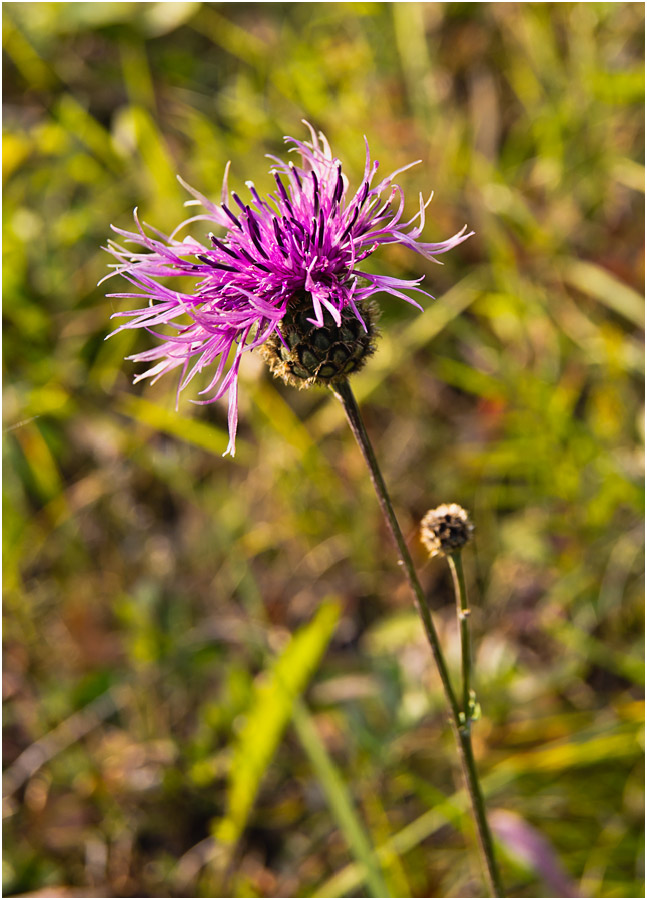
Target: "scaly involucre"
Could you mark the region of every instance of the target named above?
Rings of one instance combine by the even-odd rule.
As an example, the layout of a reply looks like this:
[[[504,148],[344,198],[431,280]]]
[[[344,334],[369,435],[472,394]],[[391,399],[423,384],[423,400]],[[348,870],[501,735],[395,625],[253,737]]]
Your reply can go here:
[[[378,292],[388,293],[421,307],[403,291],[417,291],[428,296],[419,286],[422,278],[407,280],[361,271],[360,264],[382,244],[402,244],[431,260],[469,238],[466,227],[443,243],[420,243],[426,204],[421,194],[419,212],[411,219],[403,223],[404,193],[392,179],[416,162],[399,169],[373,186],[379,163],[371,160],[367,142],[365,174],[357,192],[350,197],[348,182],[324,135],[305,123],[311,132],[311,142],[285,138],[301,156],[300,166],[272,157],[276,191],[262,198],[251,181],[246,183],[251,198],[247,203],[228,189],[228,165],[225,171],[220,206],[179,180],[194,198],[184,205],[200,205],[205,212],[185,220],[168,236],[147,225],[145,231],[135,210],[135,233],[112,227],[127,243],[140,245],[145,252],[133,252],[110,240],[107,248],[117,259],[114,270],[139,290],[107,295],[149,302],[136,309],[115,313],[113,317],[128,319],[113,334],[127,328],[144,328],[161,341],[157,346],[128,358],[152,365],[134,379],[150,378],[153,382],[166,373],[179,368],[178,395],[201,370],[214,366],[213,377],[200,394],[208,396],[198,403],[210,403],[229,392],[229,453],[234,454],[237,423],[237,379],[242,353],[263,344],[274,331],[281,337],[280,323],[292,298],[312,297],[312,324],[323,325],[326,310],[338,325],[342,309],[349,308],[364,325],[356,304]],[[221,228],[220,236],[209,233],[207,246],[190,237],[176,237],[186,225],[203,220]],[[191,293],[169,288],[167,279],[185,275],[196,280]]]

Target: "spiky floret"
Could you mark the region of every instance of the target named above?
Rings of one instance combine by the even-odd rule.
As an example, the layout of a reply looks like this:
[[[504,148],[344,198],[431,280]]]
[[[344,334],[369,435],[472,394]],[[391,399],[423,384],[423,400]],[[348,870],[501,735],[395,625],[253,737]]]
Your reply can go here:
[[[308,323],[317,328],[324,327],[326,313],[338,327],[349,314],[362,323],[360,308],[376,292],[387,292],[421,308],[405,291],[416,291],[429,297],[419,286],[423,277],[407,280],[365,272],[358,266],[382,244],[401,244],[432,260],[469,238],[465,227],[450,239],[439,243],[420,243],[426,204],[421,195],[419,212],[403,223],[404,195],[393,179],[409,165],[374,184],[378,163],[371,160],[367,143],[365,173],[358,191],[350,196],[348,182],[323,133],[316,134],[309,124],[311,141],[286,140],[301,156],[300,166],[273,157],[276,191],[262,198],[252,182],[247,182],[250,198],[246,203],[236,192],[229,192],[227,166],[219,206],[181,181],[194,198],[186,204],[202,206],[203,211],[183,221],[169,236],[141,223],[135,210],[136,232],[113,228],[127,243],[140,245],[136,253],[111,240],[107,248],[117,260],[112,274],[120,274],[137,289],[107,296],[139,300],[138,308],[113,314],[128,320],[117,329],[144,328],[161,341],[156,346],[129,358],[152,365],[135,379],[149,378],[153,381],[176,368],[180,370],[177,396],[201,370],[214,366],[213,375],[201,393],[209,398],[193,402],[210,403],[229,392],[229,452],[234,454],[237,423],[237,380],[242,353],[263,345],[272,336],[285,344],[282,322],[304,295],[310,298]],[[190,237],[177,237],[184,227],[199,220],[224,229],[220,237],[210,233],[207,246]],[[169,288],[166,279],[189,275],[195,282],[192,292]]]

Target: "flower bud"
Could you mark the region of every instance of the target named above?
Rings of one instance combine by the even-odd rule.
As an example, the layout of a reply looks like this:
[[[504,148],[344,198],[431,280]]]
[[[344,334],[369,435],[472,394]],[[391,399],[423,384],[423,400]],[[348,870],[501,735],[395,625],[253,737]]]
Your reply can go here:
[[[447,555],[460,551],[471,539],[474,527],[467,512],[457,504],[444,504],[427,512],[421,522],[421,539],[430,556]]]

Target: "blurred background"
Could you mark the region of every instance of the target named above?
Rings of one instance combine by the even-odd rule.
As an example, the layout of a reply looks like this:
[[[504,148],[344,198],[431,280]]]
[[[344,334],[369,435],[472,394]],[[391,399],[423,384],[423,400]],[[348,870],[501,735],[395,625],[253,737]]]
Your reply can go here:
[[[323,390],[296,392],[272,380],[254,353],[242,362],[238,456],[221,459],[227,443],[225,402],[196,408],[185,394],[175,412],[175,376],[133,387],[134,365],[122,358],[151,345],[146,334],[124,333],[104,343],[111,313],[128,303],[105,298],[106,242],[111,224],[130,229],[135,205],[144,219],[167,233],[186,215],[177,176],[218,199],[224,165],[232,159],[231,188],[271,188],[266,153],[283,154],[283,135],[304,138],[303,117],[325,131],[354,186],[362,179],[365,134],[385,173],[418,158],[423,163],[400,177],[413,216],[419,191],[435,190],[423,239],[441,241],[467,223],[477,234],[434,265],[397,247],[372,257],[373,271],[425,279],[436,300],[422,312],[385,296],[380,349],[353,383],[454,670],[458,658],[451,583],[443,560],[426,561],[416,530],[427,508],[455,500],[470,510],[478,530],[465,559],[475,635],[477,692],[484,713],[473,736],[509,896],[643,897],[642,637],[643,442],[644,6],[639,3],[76,3],[3,3],[4,73],[4,894],[42,896],[482,896],[482,885],[437,675],[357,449],[338,406]]]

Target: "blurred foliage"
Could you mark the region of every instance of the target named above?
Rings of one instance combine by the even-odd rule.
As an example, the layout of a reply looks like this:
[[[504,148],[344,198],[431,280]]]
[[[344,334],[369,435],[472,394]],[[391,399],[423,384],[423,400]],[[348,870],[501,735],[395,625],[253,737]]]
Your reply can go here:
[[[435,672],[358,453],[336,404],[322,392],[293,392],[273,381],[251,353],[242,366],[239,453],[225,461],[226,408],[175,405],[174,379],[133,388],[127,353],[146,347],[145,335],[123,334],[104,343],[114,305],[96,285],[110,260],[100,249],[112,224],[129,228],[133,206],[163,231],[178,224],[185,196],[174,175],[218,197],[224,164],[232,159],[232,185],[270,186],[263,153],[282,153],[282,135],[303,136],[302,117],[325,131],[355,184],[362,173],[364,132],[387,172],[417,157],[423,163],[400,178],[415,212],[417,191],[437,190],[424,236],[440,241],[467,222],[478,234],[435,266],[395,248],[374,263],[404,278],[424,272],[437,300],[421,314],[394,299],[384,299],[380,351],[354,384],[453,662],[457,663],[450,581],[442,561],[425,562],[415,531],[427,507],[461,501],[478,525],[475,549],[466,560],[477,640],[477,688],[484,715],[474,733],[490,809],[544,835],[552,863],[529,860],[501,829],[499,849],[510,896],[551,896],[551,866],[585,896],[642,897],[642,370],[644,9],[642,4],[130,3],[4,3],[4,226],[5,896],[366,896],[384,884],[393,896],[480,896],[481,884]]]

